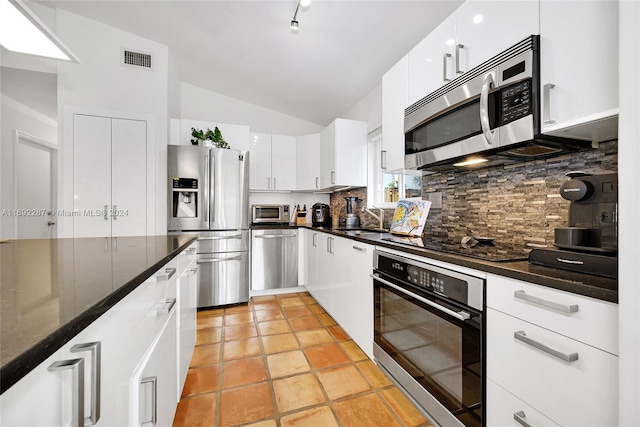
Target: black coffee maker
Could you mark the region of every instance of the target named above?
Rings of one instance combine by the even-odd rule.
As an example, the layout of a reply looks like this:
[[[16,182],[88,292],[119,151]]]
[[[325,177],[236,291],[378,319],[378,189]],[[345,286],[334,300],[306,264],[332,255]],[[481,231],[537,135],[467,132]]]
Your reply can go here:
[[[618,202],[617,173],[593,175],[575,170],[566,174],[570,179],[564,182],[559,191],[563,198],[570,201],[568,217],[568,227],[559,227],[554,230],[554,249],[533,249],[529,255],[529,261],[535,264],[612,278],[617,278],[617,241],[618,233],[617,220]]]

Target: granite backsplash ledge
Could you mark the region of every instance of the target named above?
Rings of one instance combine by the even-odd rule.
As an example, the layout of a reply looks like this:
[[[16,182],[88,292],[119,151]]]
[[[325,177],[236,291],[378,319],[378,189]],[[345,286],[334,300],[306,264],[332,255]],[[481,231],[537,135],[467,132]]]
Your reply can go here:
[[[425,235],[447,236],[454,241],[468,235],[492,237],[499,241],[536,247],[553,246],[554,228],[567,226],[569,202],[560,196],[559,189],[562,183],[568,179],[565,174],[570,171],[582,171],[593,174],[617,172],[617,140],[603,143],[597,148],[559,157],[507,166],[481,169],[467,172],[453,172],[424,175],[422,179],[422,197],[427,198],[428,193],[442,192],[442,209],[431,209],[424,231]]]

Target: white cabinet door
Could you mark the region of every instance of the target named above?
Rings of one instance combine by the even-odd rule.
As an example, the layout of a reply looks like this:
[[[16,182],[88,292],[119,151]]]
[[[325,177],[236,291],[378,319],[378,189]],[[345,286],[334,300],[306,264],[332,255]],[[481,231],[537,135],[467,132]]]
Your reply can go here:
[[[270,190],[272,186],[271,149],[271,135],[262,133],[250,133],[250,189],[255,190]]]
[[[318,265],[319,243],[320,233],[310,230],[309,229],[306,244],[307,280],[305,284],[306,288],[315,299],[318,300]]]
[[[543,89],[542,97],[543,133],[547,133],[586,139],[602,139],[601,129],[595,129],[595,136],[587,128],[570,129],[574,126],[615,115],[618,108],[618,1],[593,1],[581,3],[579,8],[572,1],[562,1],[540,0],[540,30],[541,42],[540,51],[541,85]]]
[[[371,277],[374,246],[350,240],[348,246],[349,252],[346,258],[350,266],[350,291],[347,298],[349,302],[349,310],[351,317],[351,321],[346,330],[346,331],[361,349],[373,360],[373,336],[374,332],[373,297],[373,282]]]
[[[311,190],[320,188],[320,133],[307,135],[296,137],[296,190]]]
[[[135,236],[146,235],[147,203],[147,198],[155,195],[147,195],[147,123],[144,121],[111,119],[111,176],[112,236]]]
[[[409,60],[408,55],[406,55],[386,73],[382,76],[382,141],[381,168],[386,171],[391,171],[399,169],[404,169],[404,111],[408,104],[408,86]]]
[[[54,363],[64,360],[58,351],[52,355],[0,396],[0,426],[44,426],[51,427],[69,424],[72,416],[71,394],[72,380],[72,367],[65,371],[50,372],[48,368]],[[63,400],[63,394],[67,401]]]
[[[454,69],[456,34],[455,11],[424,39],[411,50],[408,55],[408,105],[412,104],[426,96],[447,82],[456,77]]]
[[[325,233],[319,233],[316,241],[318,254],[317,261],[317,283],[315,287],[316,291],[314,297],[330,316],[333,312],[333,280],[334,270],[333,272],[334,257],[331,251],[331,236]]]
[[[336,184],[335,168],[336,146],[336,122],[334,121],[320,133],[320,187],[323,188],[329,187]]]
[[[177,318],[178,324],[177,326],[178,330],[177,358],[178,368],[177,394],[178,400],[182,392],[195,346],[197,330],[196,326],[197,322],[198,268],[194,261],[186,269],[178,280],[177,299],[178,314]]]
[[[539,34],[539,1],[525,0],[513,2],[478,0],[467,0],[455,11],[456,23],[457,57],[454,57],[454,65],[456,76],[488,60],[501,52],[533,34]]]
[[[176,321],[175,310],[171,310],[165,327],[161,333],[158,340],[146,355],[141,364],[130,380],[131,394],[131,412],[130,425],[135,426],[150,425],[171,427],[175,413],[177,400],[176,391],[177,365],[175,348],[177,344],[176,331]]]
[[[111,218],[108,213],[111,208],[111,118],[75,114],[73,119],[73,210],[79,213],[73,217],[73,237],[105,237],[111,235]],[[146,202],[146,191],[144,195]]]
[[[271,156],[272,178],[272,190],[292,191],[296,189],[296,138],[292,136],[276,135],[272,135],[271,140]]]
[[[217,123],[216,125],[220,131],[224,140],[228,143],[231,149],[240,150],[250,150],[250,131],[248,126],[222,123]]]
[[[332,264],[325,267],[334,272],[330,281],[330,286],[333,301],[332,306],[332,312],[329,313],[340,326],[348,333],[351,325],[355,322],[352,311],[354,302],[351,298],[352,294],[351,269],[351,258],[352,254],[351,245],[353,241],[349,239],[338,237],[330,236],[329,249],[331,253]]]
[[[487,404],[486,411],[487,413],[486,426],[507,426],[520,427],[526,424],[520,423],[517,419],[521,420],[532,426],[541,426],[558,427],[558,424],[554,422],[521,400],[514,396],[506,390],[491,380],[487,378],[487,391],[486,400]]]
[[[367,186],[367,122],[343,119],[336,119],[335,146],[335,184],[332,185],[351,186],[359,186],[363,187]]]

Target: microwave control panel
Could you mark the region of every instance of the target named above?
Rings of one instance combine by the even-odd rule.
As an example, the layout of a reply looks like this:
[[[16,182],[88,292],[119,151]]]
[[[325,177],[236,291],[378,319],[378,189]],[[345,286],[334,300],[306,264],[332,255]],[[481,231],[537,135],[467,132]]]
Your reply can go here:
[[[502,116],[501,124],[507,124],[533,113],[533,107],[531,89],[531,79],[527,79],[502,89],[500,97]]]

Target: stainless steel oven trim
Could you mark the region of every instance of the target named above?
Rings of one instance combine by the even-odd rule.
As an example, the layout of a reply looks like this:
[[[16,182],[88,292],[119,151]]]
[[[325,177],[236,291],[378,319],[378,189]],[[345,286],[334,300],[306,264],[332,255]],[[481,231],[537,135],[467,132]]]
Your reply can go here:
[[[410,297],[426,304],[446,314],[456,318],[462,321],[465,321],[471,318],[470,314],[464,311],[456,312],[434,302],[422,297],[388,281],[373,273],[370,277],[377,281],[395,289],[400,292]]]
[[[388,376],[413,398],[428,413],[430,420],[437,421],[433,425],[439,425],[445,427],[466,427],[456,417],[411,376],[389,355],[374,341],[373,348],[374,358],[378,364]]]
[[[484,305],[484,279],[437,266],[426,262],[415,261],[414,259],[396,255],[388,252],[375,250],[373,264],[374,269],[378,267],[377,259],[380,255],[416,266],[426,268],[438,273],[444,274],[465,281],[469,284],[468,291],[468,300],[466,304],[471,307],[480,311],[483,311]]]

